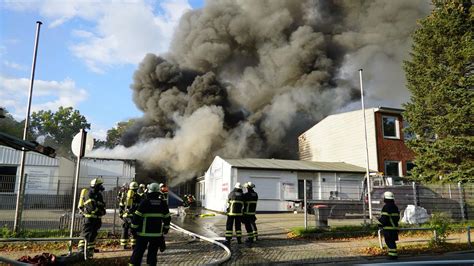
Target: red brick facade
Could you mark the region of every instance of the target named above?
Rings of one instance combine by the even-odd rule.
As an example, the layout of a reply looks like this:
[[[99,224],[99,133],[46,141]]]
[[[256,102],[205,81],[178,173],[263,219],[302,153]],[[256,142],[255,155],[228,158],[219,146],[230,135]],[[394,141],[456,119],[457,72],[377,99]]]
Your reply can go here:
[[[407,175],[407,161],[413,161],[414,157],[414,153],[406,146],[404,142],[403,125],[403,119],[401,113],[393,112],[386,112],[380,111],[375,113],[375,124],[376,128],[378,167],[379,171],[385,172],[385,161],[401,161],[402,175],[405,176]],[[383,116],[397,117],[398,121],[399,139],[387,138],[384,137],[382,122]]]

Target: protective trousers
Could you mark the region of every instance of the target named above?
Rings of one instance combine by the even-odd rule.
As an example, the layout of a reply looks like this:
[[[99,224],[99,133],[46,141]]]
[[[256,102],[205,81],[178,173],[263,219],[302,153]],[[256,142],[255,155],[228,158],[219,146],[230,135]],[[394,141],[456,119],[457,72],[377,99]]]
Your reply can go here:
[[[143,255],[148,246],[147,260],[147,264],[152,266],[157,265],[157,252],[160,246],[164,246],[165,241],[163,236],[159,237],[147,237],[137,236],[137,240],[131,257],[129,265],[133,265],[137,266],[141,265]]]
[[[248,239],[252,241],[258,239],[258,231],[256,225],[256,216],[254,215],[244,215],[243,217],[243,221],[247,232],[248,238]]]
[[[92,257],[95,247],[95,240],[98,234],[98,231],[102,225],[101,218],[86,218],[83,227],[81,234],[81,236],[87,240],[87,247],[83,247],[85,246],[84,240],[80,240],[78,246],[78,250],[80,251],[84,251],[84,248],[88,249],[87,250],[88,256]]]
[[[238,243],[241,243],[242,233],[241,226],[241,222],[242,216],[229,216],[228,214],[226,224],[226,230],[225,235],[226,241],[230,242],[232,238],[233,234],[233,228],[235,222],[235,229],[236,237],[238,241]]]
[[[388,255],[390,259],[396,259],[398,258],[396,242],[398,239],[398,232],[395,230],[383,230],[383,231],[385,242],[388,248]]]
[[[125,218],[123,218],[122,231],[122,233],[120,241],[120,245],[124,247],[127,246],[129,238],[129,234],[131,226],[131,219],[127,217]],[[130,244],[132,247],[136,245],[136,237],[132,235],[132,236],[130,239]]]

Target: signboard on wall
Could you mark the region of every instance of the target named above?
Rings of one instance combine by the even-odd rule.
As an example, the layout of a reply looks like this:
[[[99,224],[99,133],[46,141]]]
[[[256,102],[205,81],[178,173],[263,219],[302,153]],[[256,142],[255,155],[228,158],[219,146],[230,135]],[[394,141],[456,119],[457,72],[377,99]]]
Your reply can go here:
[[[49,168],[35,168],[31,169],[28,169],[25,171],[27,175],[26,185],[26,189],[25,191],[26,193],[37,194],[48,194],[49,192],[49,188],[51,172]]]
[[[295,184],[293,183],[282,183],[282,187],[283,197],[284,200],[294,200],[296,197]]]

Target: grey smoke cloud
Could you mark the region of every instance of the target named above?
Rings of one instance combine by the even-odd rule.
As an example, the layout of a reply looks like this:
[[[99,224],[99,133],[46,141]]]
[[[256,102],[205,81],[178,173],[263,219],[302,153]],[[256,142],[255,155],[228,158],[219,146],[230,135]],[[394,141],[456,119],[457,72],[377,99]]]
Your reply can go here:
[[[123,153],[143,161],[145,167],[165,169],[169,175],[179,181],[203,173],[216,155],[227,157],[256,157],[297,158],[297,136],[326,116],[349,106],[358,99],[358,68],[364,68],[369,103],[382,102],[396,106],[408,99],[401,64],[407,55],[411,40],[410,35],[416,27],[416,20],[426,15],[430,7],[428,1],[397,0],[294,1],[274,0],[261,1],[243,0],[207,1],[206,7],[184,14],[176,31],[169,52],[160,56],[147,54],[135,72],[132,86],[134,102],[145,114],[124,136],[122,142],[125,146],[102,152],[108,155]]]

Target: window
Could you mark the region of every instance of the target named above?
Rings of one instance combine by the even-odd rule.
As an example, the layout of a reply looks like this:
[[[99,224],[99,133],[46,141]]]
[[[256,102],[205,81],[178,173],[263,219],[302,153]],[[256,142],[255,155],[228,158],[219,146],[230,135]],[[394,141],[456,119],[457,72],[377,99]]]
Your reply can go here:
[[[15,188],[16,178],[17,167],[15,166],[0,166],[0,193],[5,193],[5,192],[9,193],[13,193]]]
[[[415,134],[407,131],[408,130],[405,130],[409,128],[409,124],[408,122],[404,120],[403,123],[403,128],[404,140],[407,141],[413,139],[415,136]]]
[[[407,161],[406,164],[407,175],[410,175],[411,174],[411,170],[415,167],[415,164],[411,161]]]
[[[383,136],[386,138],[399,138],[399,134],[398,121],[397,117],[389,116],[384,116],[382,117],[383,131]]]
[[[400,168],[400,162],[398,161],[385,161],[385,175],[388,176],[394,177],[401,176],[400,173],[401,173]]]
[[[304,199],[304,180],[298,180],[298,199]],[[307,199],[312,199],[312,180],[306,180],[306,193]]]

